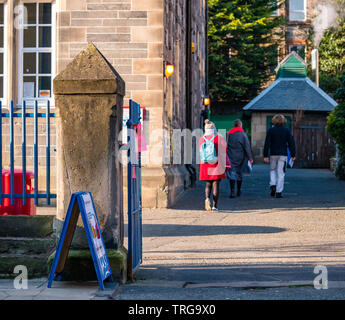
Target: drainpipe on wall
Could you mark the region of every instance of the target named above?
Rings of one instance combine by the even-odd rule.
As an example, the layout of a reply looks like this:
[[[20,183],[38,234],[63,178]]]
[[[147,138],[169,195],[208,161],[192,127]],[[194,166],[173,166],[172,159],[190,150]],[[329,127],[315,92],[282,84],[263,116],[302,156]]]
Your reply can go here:
[[[186,84],[186,128],[192,130],[193,128],[193,117],[194,115],[192,101],[192,0],[187,0],[186,3],[187,8],[186,23]],[[189,174],[190,183],[189,187],[193,187],[196,185],[196,181],[197,171],[194,164],[186,164],[185,166]]]
[[[192,92],[191,91],[191,72],[192,68],[191,67],[192,61],[191,56],[192,58],[191,48],[192,44],[191,27],[191,23],[192,19],[191,14],[191,1],[193,0],[187,0],[187,4],[186,27],[186,44],[187,42],[186,49],[186,126],[188,129],[192,129],[192,103],[191,96]]]
[[[207,96],[209,95],[208,82],[208,0],[205,0],[205,96]]]
[[[16,75],[14,57],[16,56],[14,53],[15,48],[14,47],[16,32],[14,25],[14,20],[10,17],[14,17],[14,13],[15,1],[13,0],[9,0],[7,3],[7,14],[8,18],[7,33],[5,36],[5,40],[7,37],[7,51],[6,62],[8,67],[7,72],[7,77],[6,81],[7,92],[4,92],[4,96],[7,96],[8,101],[14,101],[15,84],[17,83],[15,74]],[[14,102],[18,104],[18,101]]]
[[[208,44],[208,17],[208,0],[205,0],[205,49],[205,83],[204,96],[209,97],[208,78],[208,51],[209,53]],[[206,118],[210,119],[210,107],[209,105],[201,115],[201,128],[203,128],[204,122]]]

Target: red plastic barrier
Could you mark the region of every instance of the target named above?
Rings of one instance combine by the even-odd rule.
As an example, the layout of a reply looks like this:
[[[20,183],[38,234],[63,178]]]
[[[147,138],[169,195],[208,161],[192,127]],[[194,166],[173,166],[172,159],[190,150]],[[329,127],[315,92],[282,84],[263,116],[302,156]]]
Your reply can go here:
[[[14,205],[11,205],[11,199],[3,199],[3,205],[0,206],[0,215],[25,215],[32,216],[36,215],[36,208],[33,197],[32,199],[26,198],[26,205],[23,205],[23,199],[15,199]],[[14,193],[21,196],[23,192],[22,188],[23,183],[23,172],[20,170],[14,170]],[[3,194],[11,194],[10,183],[11,177],[10,170],[3,169],[2,174],[2,182]],[[31,172],[26,172],[26,194],[34,194],[34,188],[32,185],[32,179],[34,178],[34,174]]]

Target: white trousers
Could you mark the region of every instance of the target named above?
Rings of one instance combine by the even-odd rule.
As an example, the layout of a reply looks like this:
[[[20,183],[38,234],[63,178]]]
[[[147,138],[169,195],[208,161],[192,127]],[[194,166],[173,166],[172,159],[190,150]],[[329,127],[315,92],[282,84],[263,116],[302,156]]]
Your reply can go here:
[[[282,193],[284,189],[284,184],[286,165],[287,160],[287,156],[271,156],[270,159],[270,186],[276,186],[276,192],[278,193]]]

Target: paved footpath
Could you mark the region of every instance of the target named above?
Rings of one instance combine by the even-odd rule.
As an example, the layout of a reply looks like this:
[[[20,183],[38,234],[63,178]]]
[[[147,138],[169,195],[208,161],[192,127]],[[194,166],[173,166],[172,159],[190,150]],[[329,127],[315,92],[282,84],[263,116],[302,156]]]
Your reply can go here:
[[[252,176],[245,179],[242,198],[228,199],[229,189],[225,180],[221,185],[220,212],[207,212],[203,211],[204,199],[203,184],[185,192],[174,208],[166,210],[144,210],[143,215],[143,264],[136,273],[136,283],[120,286],[114,298],[118,300],[185,300],[212,300],[291,299],[295,300],[312,299],[345,299],[345,182],[337,180],[329,170],[304,170],[290,169],[287,175],[284,199],[271,198],[268,193],[268,165],[256,165]],[[30,281],[29,290],[13,290],[13,283],[6,280],[0,280],[0,300],[21,299],[106,299],[97,296],[97,283],[67,283],[55,284],[53,289],[46,289],[46,279]],[[315,277],[314,269],[317,265],[327,267],[328,289],[316,290],[313,285]]]
[[[188,190],[173,209],[165,210],[146,210],[143,214],[143,263],[136,275],[137,279],[136,283],[120,287],[117,299],[345,299],[345,182],[337,180],[329,170],[310,170],[288,169],[284,199],[271,198],[268,192],[268,165],[256,165],[252,176],[245,178],[242,197],[233,199],[228,198],[229,190],[226,180],[222,181],[221,188],[220,211],[215,213],[203,211],[204,199],[203,184],[198,184],[197,188]],[[314,268],[319,265],[326,266],[328,274],[328,290],[316,290],[313,285],[315,277]]]

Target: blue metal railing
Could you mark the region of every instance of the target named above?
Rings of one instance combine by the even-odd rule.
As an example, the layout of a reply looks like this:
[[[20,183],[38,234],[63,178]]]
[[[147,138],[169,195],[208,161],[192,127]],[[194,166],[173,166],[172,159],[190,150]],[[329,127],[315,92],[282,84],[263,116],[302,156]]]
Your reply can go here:
[[[38,113],[38,102],[35,100],[34,111],[35,112],[27,113],[26,101],[23,101],[21,108],[21,113],[14,112],[14,104],[11,100],[9,107],[9,113],[3,113],[2,108],[2,103],[0,100],[0,133],[1,137],[0,142],[0,176],[3,177],[3,153],[2,149],[3,145],[2,139],[3,131],[3,118],[9,118],[10,130],[10,194],[3,194],[3,187],[1,182],[0,184],[0,205],[3,205],[3,199],[10,199],[12,205],[14,205],[15,199],[22,199],[24,205],[26,205],[27,199],[34,199],[36,207],[38,204],[38,199],[46,199],[47,205],[50,205],[51,199],[56,198],[56,194],[50,194],[50,177],[51,173],[50,168],[50,152],[51,148],[50,139],[50,119],[55,117],[55,113],[50,113],[50,101],[48,100],[45,107],[47,112],[43,113]],[[46,118],[46,192],[39,194],[38,187],[38,173],[39,169],[38,164],[38,118]],[[22,118],[22,185],[22,194],[15,194],[14,163],[14,118]],[[26,149],[27,145],[26,132],[26,118],[33,118],[34,122],[34,194],[27,194],[26,178],[27,168]]]

